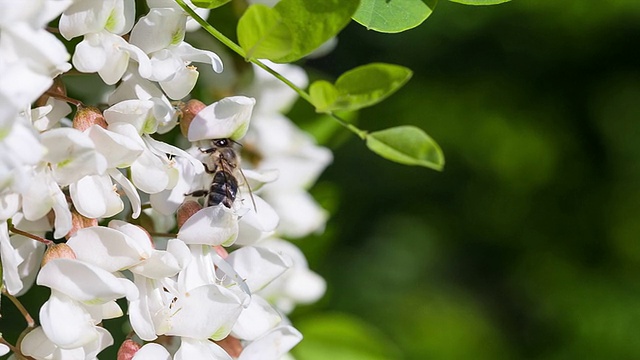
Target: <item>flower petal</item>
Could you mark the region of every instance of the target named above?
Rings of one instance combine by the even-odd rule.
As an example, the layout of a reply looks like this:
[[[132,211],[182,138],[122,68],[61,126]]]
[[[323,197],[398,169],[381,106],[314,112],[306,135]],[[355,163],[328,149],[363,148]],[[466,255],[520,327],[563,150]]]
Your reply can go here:
[[[68,185],[78,180],[87,175],[102,174],[105,172],[107,164],[106,159],[96,151],[95,146],[91,139],[84,133],[72,128],[57,128],[47,131],[41,135],[42,144],[48,149],[48,153],[44,156],[44,160],[50,163],[55,177],[58,183],[62,186]]]
[[[242,96],[235,96],[231,97],[227,97],[202,109],[193,119],[189,127],[188,136],[189,141],[197,141],[201,140],[229,138],[233,140],[238,140],[244,136],[248,128],[253,108],[255,104],[255,99]]]
[[[174,49],[174,53],[184,60],[186,62],[195,62],[211,64],[214,71],[218,73],[222,72],[223,68],[223,64],[222,61],[218,55],[210,51],[198,49],[185,42],[183,42]]]
[[[3,220],[0,224],[0,257],[2,265],[2,277],[5,286],[10,295],[14,295],[22,290],[23,284],[18,273],[18,266],[20,262],[20,259],[16,250],[11,245],[9,237],[7,223]]]
[[[263,288],[286,271],[292,266],[291,260],[288,256],[284,256],[272,250],[266,248],[246,246],[231,252],[227,260],[238,273],[247,283],[252,292],[256,292]]]
[[[297,344],[302,340],[302,334],[297,330],[291,326],[282,326],[273,330],[246,346],[243,350],[238,360],[252,360],[256,359],[265,360],[277,360],[287,353]]]
[[[144,100],[132,99],[119,102],[104,111],[104,115],[106,122],[110,125],[119,122],[124,122],[132,125],[135,127],[139,134],[146,132],[155,132],[155,121],[152,115],[153,102],[149,100]],[[110,128],[108,129],[121,133],[120,130]]]
[[[165,162],[155,155],[150,150],[146,149],[131,166],[131,170],[132,180],[136,187],[145,193],[152,194],[162,191],[168,188],[171,180],[168,173],[168,170],[165,166]]]
[[[185,338],[181,338],[181,345],[174,356],[174,360],[190,360],[194,359],[203,360],[232,360],[232,358],[218,345],[210,341],[197,339]]]
[[[234,326],[231,334],[235,337],[244,340],[252,341],[265,334],[281,322],[282,318],[276,310],[265,300],[259,296],[253,296],[250,305],[243,310]]]
[[[200,210],[186,221],[180,229],[177,238],[188,244],[221,245],[231,245],[235,240],[238,233],[238,225],[237,216],[234,212],[223,205],[207,207]]]
[[[174,100],[178,100],[187,96],[193,89],[199,76],[199,73],[195,67],[191,66],[183,66],[178,69],[178,70],[173,77],[165,81],[160,81],[159,84],[168,97]]]
[[[183,41],[185,32],[185,27],[187,18],[185,14],[180,10],[169,8],[152,8],[147,15],[139,19],[131,31],[130,39],[130,43],[138,47],[148,54],[168,47],[171,45],[175,45]]]
[[[40,320],[44,331],[48,338],[56,345],[65,349],[70,349],[80,347],[90,342],[97,340],[99,335],[96,330],[91,317],[80,303],[62,293],[53,291],[48,301],[44,303],[40,310]]]
[[[94,226],[78,230],[66,243],[74,250],[78,259],[97,266],[111,273],[117,271],[128,268],[141,262],[150,256],[152,249],[147,235],[145,240],[138,241],[120,231],[112,228],[99,226]]]
[[[222,286],[212,284],[202,286],[189,290],[188,296],[179,296],[172,307],[173,314],[171,318],[172,328],[165,334],[200,339],[208,339],[219,340],[227,336],[243,308],[241,299],[236,294]]]
[[[109,0],[105,1],[99,0],[87,0],[83,1],[76,1],[64,12],[60,19],[59,28],[61,34],[65,39],[69,40],[75,37],[86,34],[100,32],[105,26],[110,15],[114,9],[115,0]]]
[[[170,360],[171,356],[169,352],[161,345],[156,343],[147,343],[141,348],[136,352],[132,359],[133,360]]]
[[[137,190],[128,178],[125,177],[119,170],[115,169],[108,169],[107,172],[121,187],[125,193],[131,204],[132,212],[133,210],[132,218],[137,219],[141,212],[141,201],[140,196]]]
[[[249,245],[253,244],[275,230],[279,222],[279,216],[269,204],[260,197],[253,195],[253,201],[255,201],[256,208],[254,210],[253,206],[245,205],[247,211],[240,220],[239,225],[239,233],[237,243],[241,245]],[[251,199],[248,199],[248,194],[243,194],[243,204],[251,204]]]
[[[138,296],[138,292],[134,285],[127,279],[118,278],[112,274],[96,266],[73,259],[55,259],[48,262],[39,272],[36,282],[39,285],[46,286],[65,294],[74,299],[80,301],[90,304],[102,304],[125,296],[130,299],[134,299]]]
[[[128,137],[112,131],[107,130],[97,125],[93,125],[85,131],[94,143],[97,150],[107,159],[107,168],[121,168],[129,166],[143,151],[143,146],[139,143]],[[128,124],[124,125],[134,127]]]
[[[114,216],[124,209],[124,205],[111,180],[108,175],[93,175],[84,177],[78,181],[71,184],[69,188],[70,193],[74,206],[79,213],[88,218],[98,218]]]
[[[43,328],[39,326],[26,334],[21,343],[20,349],[23,355],[30,356],[36,359],[52,359],[53,354],[56,349],[56,345],[51,342],[44,332]]]

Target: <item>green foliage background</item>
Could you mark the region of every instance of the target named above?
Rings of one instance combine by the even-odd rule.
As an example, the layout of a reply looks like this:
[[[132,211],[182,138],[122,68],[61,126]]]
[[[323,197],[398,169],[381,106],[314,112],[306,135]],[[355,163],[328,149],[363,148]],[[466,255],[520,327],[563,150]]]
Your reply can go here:
[[[378,328],[381,337],[395,344],[396,354],[387,358],[416,359],[630,359],[640,357],[640,189],[640,66],[637,41],[640,37],[640,3],[634,0],[594,1],[515,1],[497,6],[472,7],[441,1],[429,19],[416,29],[393,35],[376,34],[353,23],[339,38],[339,46],[330,56],[307,63],[320,71],[337,75],[360,64],[376,61],[401,64],[414,70],[414,77],[405,87],[379,105],[360,111],[358,125],[371,130],[412,123],[426,130],[442,147],[448,162],[443,173],[394,164],[370,154],[355,137],[333,145],[336,159],[314,191],[319,200],[328,200],[335,210],[325,237],[300,242],[310,256],[312,266],[327,278],[330,291],[318,308],[322,311],[350,313]],[[303,308],[293,320],[314,329]],[[316,341],[308,334],[306,343]]]

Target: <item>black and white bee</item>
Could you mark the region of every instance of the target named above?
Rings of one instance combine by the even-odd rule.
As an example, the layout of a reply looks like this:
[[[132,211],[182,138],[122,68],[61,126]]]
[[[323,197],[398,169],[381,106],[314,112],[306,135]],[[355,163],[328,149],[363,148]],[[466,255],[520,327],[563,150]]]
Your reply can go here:
[[[197,190],[184,195],[198,197],[207,196],[204,206],[214,206],[222,204],[231,210],[238,194],[239,184],[237,175],[241,176],[248,188],[249,185],[239,166],[239,157],[233,147],[235,143],[233,140],[226,138],[211,140],[211,147],[205,149],[199,148],[200,152],[210,155],[209,159],[209,163],[203,162],[206,172],[214,176],[209,189]],[[249,187],[249,193],[255,210],[255,202]]]

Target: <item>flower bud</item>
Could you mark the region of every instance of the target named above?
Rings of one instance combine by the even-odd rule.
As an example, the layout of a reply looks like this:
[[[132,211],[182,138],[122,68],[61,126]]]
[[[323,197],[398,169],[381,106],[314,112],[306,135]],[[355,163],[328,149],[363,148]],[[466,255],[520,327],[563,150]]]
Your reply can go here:
[[[180,111],[181,111],[180,128],[183,136],[188,137],[188,130],[192,120],[199,111],[206,107],[204,103],[200,101],[195,99],[191,99],[186,103],[182,104]]]
[[[76,255],[72,248],[65,243],[58,244],[54,244],[48,247],[44,255],[41,263],[41,267],[44,267],[45,264],[51,260],[56,259],[64,258],[71,259],[76,259]]]
[[[243,349],[242,345],[239,339],[232,336],[227,336],[227,337],[219,341],[214,342],[224,349],[231,357],[235,358],[239,357]]]
[[[108,125],[101,111],[97,107],[89,106],[79,106],[77,111],[73,120],[73,128],[78,130],[83,131],[89,128],[90,126],[95,125],[101,126],[101,127],[106,129]]]
[[[72,227],[70,231],[65,235],[65,238],[68,239],[76,233],[80,229],[88,227],[97,226],[98,224],[97,219],[88,218],[80,214],[73,208],[71,212],[72,220]]]
[[[197,212],[203,208],[198,202],[191,200],[185,202],[178,208],[177,213],[177,218],[178,228],[181,228],[184,223],[193,215]]]
[[[117,360],[131,360],[139,349],[141,348],[141,345],[130,339],[128,339],[123,342],[118,350],[117,355]]]

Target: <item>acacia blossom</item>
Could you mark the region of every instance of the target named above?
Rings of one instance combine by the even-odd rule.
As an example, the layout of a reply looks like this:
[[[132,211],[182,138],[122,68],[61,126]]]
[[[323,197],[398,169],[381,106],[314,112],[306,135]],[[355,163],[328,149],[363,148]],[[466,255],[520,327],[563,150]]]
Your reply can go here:
[[[20,339],[17,355],[39,359],[96,359],[101,351],[114,344],[114,336],[101,325],[104,320],[125,317],[135,336],[126,342],[132,359],[164,359],[279,360],[303,338],[286,316],[296,304],[316,301],[325,291],[324,281],[309,269],[300,249],[280,237],[301,237],[322,228],[327,216],[306,191],[331,160],[331,154],[295,127],[282,113],[296,97],[275,85],[256,67],[254,83],[243,94],[224,96],[192,113],[178,100],[189,97],[200,75],[193,63],[206,63],[216,74],[223,70],[221,58],[213,52],[197,49],[185,41],[185,34],[195,24],[174,1],[148,0],[149,12],[136,18],[134,0],[33,0],[19,6],[14,2],[0,0],[0,179],[0,253],[3,287],[12,296],[26,296],[33,285],[47,288],[51,295],[39,308],[39,324]],[[71,69],[70,59],[76,72],[97,74],[105,90],[95,107],[67,97],[63,80],[53,79]],[[59,33],[66,41],[80,37],[71,57],[59,39],[44,29],[48,23],[59,17]],[[280,69],[303,87],[307,76],[297,67]],[[228,152],[221,156],[214,141],[228,140]],[[214,190],[224,189],[224,201],[210,201]],[[261,162],[249,162],[250,149],[260,156]],[[179,137],[175,145],[164,142],[165,137]],[[213,185],[222,170],[224,184]],[[9,351],[0,346],[0,355]]]

